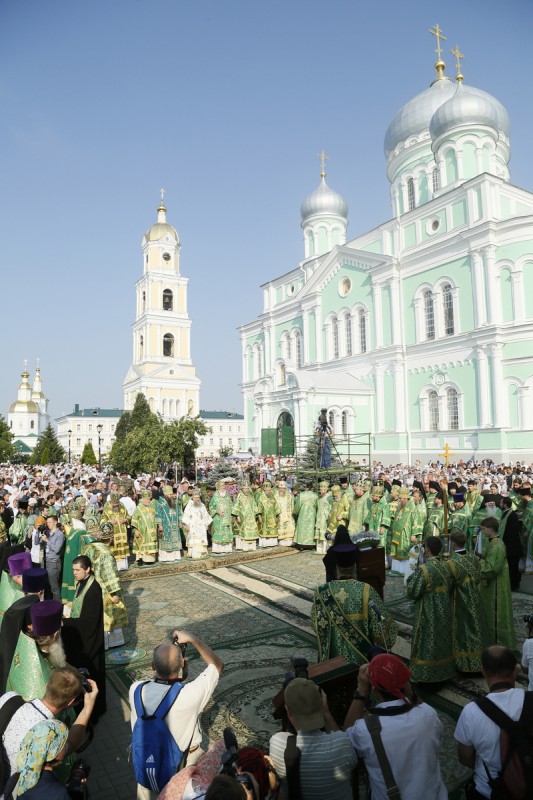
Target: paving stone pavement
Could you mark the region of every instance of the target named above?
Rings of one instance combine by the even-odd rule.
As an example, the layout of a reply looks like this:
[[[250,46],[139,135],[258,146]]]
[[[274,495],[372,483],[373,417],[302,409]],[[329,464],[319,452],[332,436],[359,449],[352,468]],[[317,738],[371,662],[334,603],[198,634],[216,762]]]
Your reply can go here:
[[[90,797],[96,800],[136,800],[136,784],[131,766],[128,762],[127,749],[131,743],[130,707],[119,695],[111,683],[107,680],[107,712],[96,727],[93,742],[82,755],[91,765],[89,780]]]

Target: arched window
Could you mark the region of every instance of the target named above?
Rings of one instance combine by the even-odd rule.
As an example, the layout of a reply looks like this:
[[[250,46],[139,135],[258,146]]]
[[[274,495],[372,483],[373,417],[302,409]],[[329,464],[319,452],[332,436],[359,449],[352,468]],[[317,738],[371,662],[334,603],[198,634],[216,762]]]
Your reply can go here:
[[[439,414],[438,397],[437,392],[432,390],[433,391],[428,392],[428,403],[429,425],[429,430],[433,431],[437,431],[439,428]]]
[[[341,417],[341,432],[343,436],[347,436],[348,434],[348,415],[347,411],[343,411]]]
[[[426,339],[435,339],[435,325],[434,312],[433,295],[430,289],[426,289],[423,294],[424,306]]]
[[[458,398],[458,394],[455,388],[449,387],[446,393],[447,405],[448,427],[449,430],[459,430],[459,419]]]
[[[339,325],[338,320],[335,316],[332,321],[332,335],[333,353],[333,357],[338,360],[339,356]]]
[[[335,415],[333,411],[328,412],[328,423],[330,427],[333,431],[334,428],[335,420]]]
[[[171,333],[166,333],[163,338],[163,356],[170,357],[174,356],[174,337]]]
[[[173,294],[171,290],[165,289],[163,292],[163,311],[173,311]]]
[[[408,211],[415,210],[415,189],[414,182],[413,178],[409,178],[407,184]]]
[[[141,333],[139,341],[140,352],[140,356],[142,359],[143,355],[144,339],[142,334]]]
[[[286,384],[286,369],[285,364],[281,363],[279,366],[279,385],[281,386],[285,386]]]
[[[31,420],[30,424],[30,428],[34,430],[35,424],[34,420]]]
[[[442,290],[444,321],[444,331],[447,336],[454,334],[454,313],[453,304],[452,287],[448,283],[443,286]]]
[[[346,351],[346,355],[351,357],[353,352],[352,337],[352,323],[350,314],[346,314],[345,319],[345,329]]]
[[[433,168],[432,177],[432,181],[433,193],[439,192],[440,188],[440,175],[438,167]]]
[[[142,293],[142,311],[144,312],[146,309],[146,293],[144,290]]]
[[[366,313],[364,309],[360,309],[358,314],[359,322],[359,335],[360,353],[366,353],[367,349],[367,343],[366,320]]]
[[[292,356],[292,351],[290,334],[289,336],[287,333],[285,345],[286,343],[286,354],[285,356],[286,360],[291,360]]]
[[[302,337],[300,333],[301,332],[297,332],[295,336],[295,347],[296,367],[301,368],[303,363],[302,342]]]
[[[258,379],[261,375],[261,350],[259,345],[255,345],[253,351],[253,375],[254,379]]]

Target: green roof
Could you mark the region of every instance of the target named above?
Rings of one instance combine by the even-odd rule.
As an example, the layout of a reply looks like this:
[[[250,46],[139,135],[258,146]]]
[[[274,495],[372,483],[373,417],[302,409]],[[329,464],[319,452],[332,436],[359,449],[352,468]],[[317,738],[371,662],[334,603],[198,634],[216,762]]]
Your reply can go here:
[[[20,440],[15,440],[13,444],[20,454],[21,453],[26,453],[28,454],[33,452],[31,447],[30,447],[24,442]]]
[[[207,419],[244,420],[244,416],[236,412],[224,411],[214,411],[200,410],[199,414],[201,418],[205,420]]]
[[[112,409],[106,409],[98,407],[81,409],[76,405],[74,409],[70,414],[66,414],[65,416],[74,417],[113,417],[118,418],[122,416],[125,410],[116,408]]]

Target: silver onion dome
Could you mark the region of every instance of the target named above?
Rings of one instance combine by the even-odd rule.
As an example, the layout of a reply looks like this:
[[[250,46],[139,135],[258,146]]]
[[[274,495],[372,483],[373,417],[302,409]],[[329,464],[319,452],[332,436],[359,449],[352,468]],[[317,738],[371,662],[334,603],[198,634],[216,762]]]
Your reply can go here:
[[[456,84],[451,82],[448,78],[444,77],[433,82],[430,87],[417,95],[405,104],[394,117],[387,130],[384,143],[386,157],[395,150],[398,144],[404,142],[411,136],[417,136],[428,129],[431,119],[439,107],[453,96],[456,90]]]
[[[474,87],[466,86],[460,82],[453,96],[440,106],[434,114],[430,124],[430,133],[433,140],[458,127],[479,125],[501,131],[508,137],[510,130],[509,119],[506,109],[498,100],[488,93]]]
[[[347,220],[348,212],[348,205],[344,198],[337,192],[328,186],[325,179],[325,175],[322,175],[320,184],[313,192],[309,194],[303,202],[300,211],[302,222],[316,215],[332,215],[341,217]]]

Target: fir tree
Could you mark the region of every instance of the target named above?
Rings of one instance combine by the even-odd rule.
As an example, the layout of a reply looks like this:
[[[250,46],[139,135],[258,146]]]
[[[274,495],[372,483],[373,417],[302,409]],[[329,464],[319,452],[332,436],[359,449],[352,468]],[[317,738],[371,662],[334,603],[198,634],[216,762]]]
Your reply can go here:
[[[236,468],[229,462],[222,458],[221,457],[211,468],[208,475],[208,482],[212,483],[229,478],[236,480],[239,478],[239,474]]]
[[[124,441],[127,435],[131,429],[131,411],[125,411],[120,418],[116,426],[115,433],[115,440],[120,442]]]
[[[11,460],[15,454],[16,450],[13,444],[13,436],[3,416],[0,415],[0,462],[3,462]]]
[[[39,464],[41,465],[61,463],[66,460],[66,455],[64,450],[61,446],[53,429],[50,422],[44,432],[40,435],[35,448],[30,459],[30,464],[34,465]]]
[[[85,445],[80,459],[80,463],[86,465],[93,466],[97,464],[97,459],[94,450],[92,442],[88,441]]]

